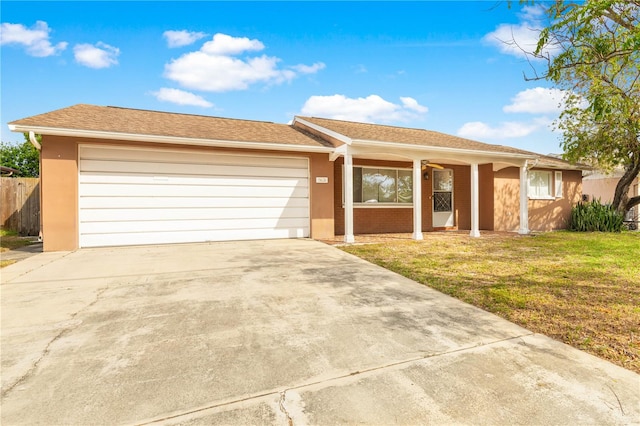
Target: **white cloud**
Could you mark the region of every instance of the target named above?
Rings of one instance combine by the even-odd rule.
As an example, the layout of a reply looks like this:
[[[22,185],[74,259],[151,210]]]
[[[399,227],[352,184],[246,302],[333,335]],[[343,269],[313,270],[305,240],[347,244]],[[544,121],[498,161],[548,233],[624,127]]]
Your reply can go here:
[[[507,113],[554,114],[559,113],[564,107],[564,102],[567,92],[561,89],[537,87],[531,89],[527,89],[518,93],[511,100],[511,104],[504,106],[503,111]]]
[[[408,109],[413,110],[419,113],[426,113],[428,112],[428,108],[424,106],[418,104],[418,103],[414,98],[408,97],[400,97],[400,99],[404,107]]]
[[[166,39],[169,48],[173,48],[180,47],[192,44],[198,40],[202,38],[206,37],[207,34],[202,32],[192,32],[185,30],[176,31],[172,30],[168,30],[163,33],[163,35]]]
[[[21,24],[2,23],[0,26],[0,45],[11,44],[21,45],[25,47],[28,54],[37,57],[45,57],[57,54],[67,48],[68,42],[62,42],[52,45],[49,39],[51,30],[46,22],[42,21],[37,21],[34,26],[30,29]]]
[[[212,40],[205,43],[202,48],[201,51],[210,55],[220,55],[224,56],[231,55],[237,55],[246,51],[262,51],[265,47],[263,43],[256,39],[251,40],[245,37],[234,37],[224,34],[218,33],[213,36]]]
[[[234,57],[245,52],[264,50],[264,45],[259,40],[253,39],[232,37],[224,34],[215,34],[211,41],[206,42],[200,50],[184,54],[165,65],[165,77],[178,83],[182,86],[190,89],[217,92],[246,89],[252,84],[260,82],[267,84],[278,84],[292,80],[300,74],[314,73],[324,68],[324,64],[318,63],[309,66],[305,65],[297,65],[288,69],[278,68],[279,58],[264,55],[260,56],[240,58]]]
[[[320,62],[319,62],[310,66],[301,64],[300,65],[296,65],[291,67],[293,70],[297,71],[301,74],[314,74],[323,69],[326,67],[324,63]]]
[[[470,122],[466,123],[457,131],[457,135],[463,137],[476,140],[497,139],[519,138],[529,135],[544,126],[542,122],[533,120],[535,121],[531,123],[515,122],[504,122],[495,128],[483,122]]]
[[[73,49],[75,60],[82,65],[92,68],[106,68],[118,64],[117,56],[118,57],[120,53],[119,49],[99,41],[96,45],[86,44],[81,44],[75,45]]]
[[[487,34],[483,37],[483,41],[498,48],[501,53],[512,55],[518,57],[525,58],[536,50],[537,45],[540,32],[545,25],[541,21],[545,13],[541,5],[532,7],[524,7],[518,24],[500,24],[494,31]],[[548,55],[553,55],[556,50],[553,46],[547,45],[541,54]]]
[[[302,107],[301,114],[309,116],[320,116],[333,119],[373,123],[380,122],[405,122],[417,118],[427,112],[427,108],[418,104],[413,98],[401,98],[402,106],[385,100],[377,95],[370,95],[365,98],[348,98],[343,95],[336,94],[331,96],[311,96]]]
[[[172,88],[162,88],[158,91],[152,93],[158,100],[173,103],[180,105],[188,105],[209,108],[214,106],[212,103],[193,93]]]

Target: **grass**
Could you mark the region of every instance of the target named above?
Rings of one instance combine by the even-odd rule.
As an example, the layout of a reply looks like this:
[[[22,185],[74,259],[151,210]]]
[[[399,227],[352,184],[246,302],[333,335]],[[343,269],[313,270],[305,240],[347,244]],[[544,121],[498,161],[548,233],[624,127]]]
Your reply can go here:
[[[613,234],[597,233],[554,232],[531,236],[489,235],[477,239],[458,234],[425,234],[425,241],[395,241],[378,244],[343,246],[343,250],[398,273],[447,294],[501,316],[532,331],[546,335],[636,372],[640,373],[640,232],[626,232]]]

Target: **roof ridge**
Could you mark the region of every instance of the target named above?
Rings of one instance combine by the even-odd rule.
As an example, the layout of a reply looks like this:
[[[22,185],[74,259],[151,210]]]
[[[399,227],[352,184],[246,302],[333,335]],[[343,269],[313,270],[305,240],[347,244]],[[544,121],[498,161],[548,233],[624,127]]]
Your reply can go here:
[[[105,106],[94,105],[88,104],[76,104],[78,105],[87,106],[91,106],[103,108],[108,108],[135,111],[163,114],[176,115],[194,117],[198,117],[218,119],[226,120],[239,121],[270,124],[283,125],[288,125],[285,123],[278,123],[271,121],[258,120],[238,118],[224,117],[210,115],[200,114],[193,114],[189,113],[155,110],[140,108],[135,108],[109,105]]]

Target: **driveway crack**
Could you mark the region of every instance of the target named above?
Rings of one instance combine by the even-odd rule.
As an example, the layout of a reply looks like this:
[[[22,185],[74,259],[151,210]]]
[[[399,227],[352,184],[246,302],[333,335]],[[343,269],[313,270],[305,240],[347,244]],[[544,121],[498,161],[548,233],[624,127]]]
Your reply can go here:
[[[286,394],[287,390],[283,390],[285,391],[280,392],[280,396],[279,405],[280,411],[286,416],[288,424],[288,426],[294,426],[293,420],[291,416],[288,412],[285,406],[286,398]]]
[[[80,326],[82,322],[76,323],[61,330],[48,342],[39,357],[34,361],[29,369],[13,383],[9,385],[1,391],[0,398],[4,398],[15,388],[30,378],[38,368],[41,363],[50,352],[51,346],[57,341]],[[91,302],[70,315],[70,319],[75,319],[78,315],[94,306],[100,299],[103,294],[108,288],[108,287],[98,289],[95,299]]]

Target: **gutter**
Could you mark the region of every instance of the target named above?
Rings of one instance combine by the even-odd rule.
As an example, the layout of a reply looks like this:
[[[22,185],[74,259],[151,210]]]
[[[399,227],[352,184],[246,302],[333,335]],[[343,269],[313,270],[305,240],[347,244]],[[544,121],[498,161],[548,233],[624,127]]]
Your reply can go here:
[[[34,147],[39,151],[41,151],[41,145],[37,140],[35,136],[35,132],[34,131],[30,131],[28,132],[29,138],[29,140]]]
[[[179,137],[135,134],[86,130],[67,129],[61,128],[23,126],[14,124],[9,124],[9,130],[16,132],[29,132],[31,141],[31,134],[37,133],[49,135],[73,137],[99,139],[121,140],[143,142],[150,142],[166,144],[192,145],[248,149],[246,148],[300,152],[332,153],[334,148],[330,147],[306,145],[295,145],[261,142],[253,142]]]
[[[38,150],[39,154],[39,202],[40,206],[39,217],[39,230],[38,241],[41,242],[43,241],[43,231],[42,208],[43,203],[42,188],[42,151],[41,153],[42,148],[41,144],[36,139],[34,130],[28,132],[30,143]]]

